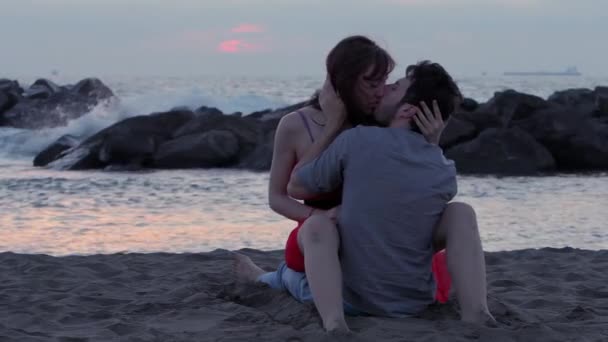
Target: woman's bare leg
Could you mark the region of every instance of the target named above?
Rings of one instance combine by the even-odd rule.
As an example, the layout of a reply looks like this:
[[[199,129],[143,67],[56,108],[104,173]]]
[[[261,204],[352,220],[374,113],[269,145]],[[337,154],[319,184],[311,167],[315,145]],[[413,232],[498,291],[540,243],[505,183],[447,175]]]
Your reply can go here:
[[[494,320],[488,309],[487,300],[486,274],[484,254],[478,229],[475,211],[469,204],[454,202],[447,206],[434,233],[434,241],[436,249],[446,248],[447,265],[461,310],[461,319],[466,322],[483,323],[488,320]]]
[[[298,233],[298,243],[304,255],[305,261],[306,274],[314,302],[323,322],[324,328],[328,331],[349,331],[345,319],[343,306],[342,283],[342,273],[338,255],[339,243],[339,235],[335,223],[325,216],[316,215],[311,217],[303,224]]]

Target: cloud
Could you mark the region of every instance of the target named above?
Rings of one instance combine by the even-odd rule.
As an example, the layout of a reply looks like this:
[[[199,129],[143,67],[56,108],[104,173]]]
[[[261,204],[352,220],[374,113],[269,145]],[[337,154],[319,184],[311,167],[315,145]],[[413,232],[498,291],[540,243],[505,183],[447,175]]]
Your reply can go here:
[[[258,44],[253,44],[242,40],[236,39],[231,39],[223,41],[218,45],[217,50],[218,52],[231,54],[242,53],[257,52],[262,50],[264,48]]]
[[[258,25],[254,24],[253,24],[244,23],[232,28],[231,31],[233,33],[259,33],[266,32],[264,28]]]

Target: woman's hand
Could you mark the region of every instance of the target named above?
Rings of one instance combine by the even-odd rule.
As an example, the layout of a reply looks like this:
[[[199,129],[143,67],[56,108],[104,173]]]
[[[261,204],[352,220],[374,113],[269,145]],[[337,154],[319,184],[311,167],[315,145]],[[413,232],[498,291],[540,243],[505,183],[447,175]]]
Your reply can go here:
[[[427,103],[421,102],[422,111],[420,108],[416,108],[417,113],[414,117],[414,119],[421,132],[429,143],[439,145],[441,135],[446,126],[443,120],[442,115],[436,100],[433,100],[433,110],[432,112],[426,104]]]
[[[327,118],[325,130],[323,131],[336,132],[341,130],[345,123],[347,115],[345,105],[336,92],[328,76],[319,94],[319,102],[321,109]]]

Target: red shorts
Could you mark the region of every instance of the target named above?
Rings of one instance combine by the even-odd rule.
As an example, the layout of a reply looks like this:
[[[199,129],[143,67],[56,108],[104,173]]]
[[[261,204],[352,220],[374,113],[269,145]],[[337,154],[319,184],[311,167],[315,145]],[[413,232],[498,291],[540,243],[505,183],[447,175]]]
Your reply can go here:
[[[446,303],[448,299],[451,285],[451,279],[448,271],[445,250],[441,250],[433,255],[432,264],[432,272],[435,278],[437,286],[435,297],[436,300],[441,303]],[[298,232],[302,225],[300,222],[297,227],[291,232],[287,240],[285,248],[285,260],[287,267],[298,272],[305,272],[304,256],[299,248],[297,236],[298,236]]]

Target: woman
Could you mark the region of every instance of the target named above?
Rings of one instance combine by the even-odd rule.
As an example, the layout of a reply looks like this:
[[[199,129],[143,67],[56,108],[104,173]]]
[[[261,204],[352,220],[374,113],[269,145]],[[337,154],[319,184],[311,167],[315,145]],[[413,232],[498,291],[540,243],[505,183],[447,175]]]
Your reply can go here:
[[[327,122],[327,116],[321,109],[317,94],[310,105],[283,117],[278,126],[275,137],[273,159],[270,173],[269,194],[269,203],[272,210],[288,218],[298,222],[298,226],[292,231],[287,241],[285,251],[285,260],[288,267],[299,272],[304,272],[304,258],[297,245],[297,234],[300,226],[306,219],[314,214],[323,214],[340,204],[340,194],[330,194],[324,198],[312,201],[307,201],[303,204],[287,196],[287,184],[293,169],[324,129]],[[339,42],[329,53],[326,62],[329,81],[340,95],[348,113],[346,125],[353,126],[369,122],[370,115],[381,100],[387,77],[394,67],[394,62],[389,54],[368,38],[360,36],[351,36]]]

